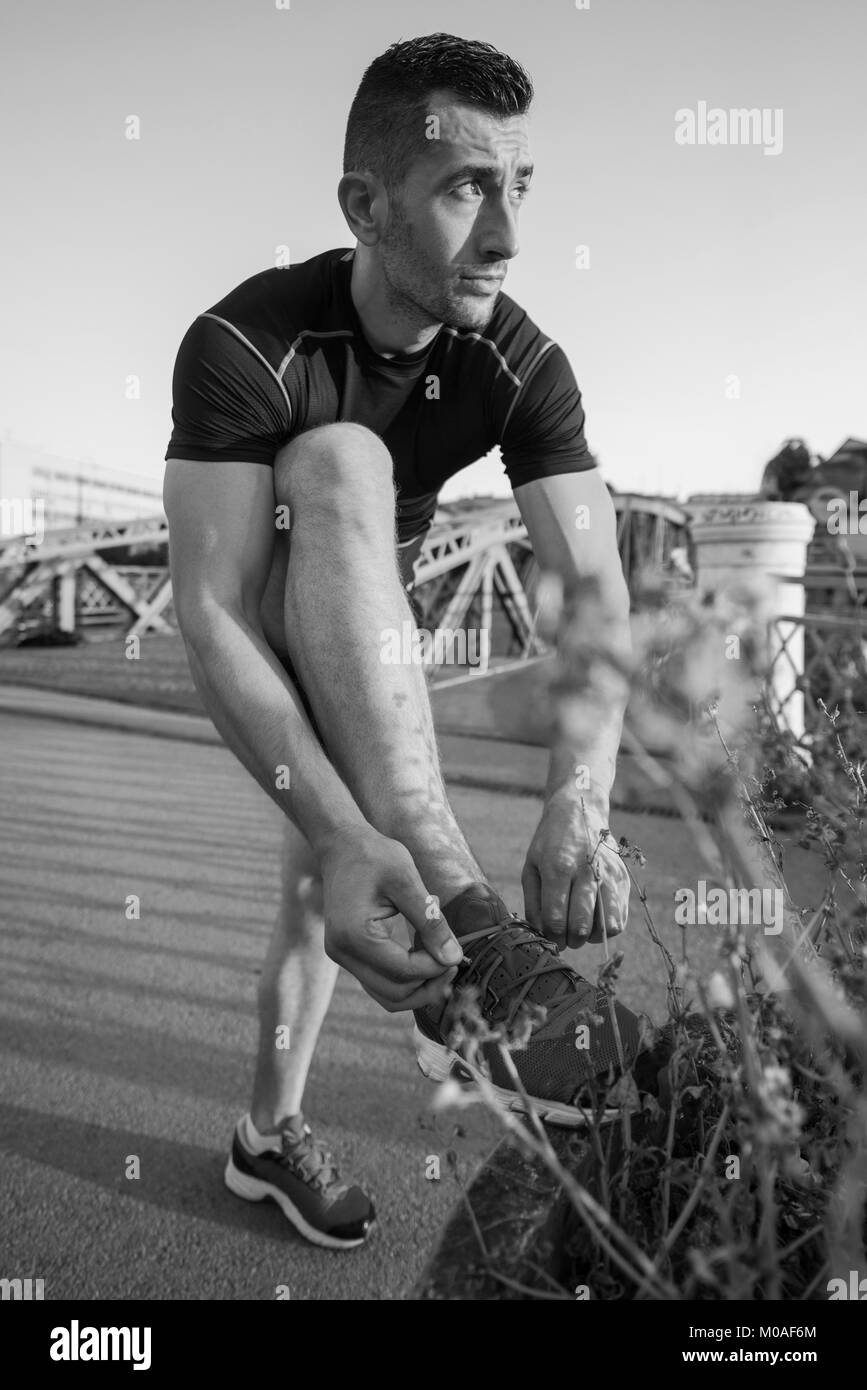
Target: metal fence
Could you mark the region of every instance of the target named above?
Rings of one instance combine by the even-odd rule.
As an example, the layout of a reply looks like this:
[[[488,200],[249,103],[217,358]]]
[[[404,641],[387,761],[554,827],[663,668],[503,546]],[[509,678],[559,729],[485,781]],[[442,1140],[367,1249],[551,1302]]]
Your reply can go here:
[[[803,702],[803,741],[808,745],[819,732],[830,730],[827,712],[838,713],[836,729],[847,752],[854,756],[864,756],[867,751],[867,614],[860,611],[844,616],[838,613],[808,612],[801,616],[776,618],[772,624],[774,657],[769,682],[769,695],[772,711],[781,725],[792,727],[792,705],[797,699]],[[777,696],[781,687],[786,693],[782,699]]]

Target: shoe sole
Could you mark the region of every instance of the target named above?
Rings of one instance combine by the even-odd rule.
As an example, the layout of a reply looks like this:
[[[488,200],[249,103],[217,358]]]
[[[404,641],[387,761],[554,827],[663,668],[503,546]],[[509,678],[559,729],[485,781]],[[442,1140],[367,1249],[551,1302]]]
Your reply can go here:
[[[451,1049],[430,1039],[414,1026],[413,1037],[419,1069],[426,1078],[438,1083],[450,1079],[456,1079],[462,1084],[485,1081],[493,1092],[497,1103],[505,1110],[529,1115],[529,1108],[520,1094],[495,1085],[476,1067]],[[583,1128],[593,1121],[593,1116],[565,1103],[530,1097],[535,1112],[542,1121],[561,1128]],[[610,1123],[619,1117],[619,1109],[607,1108],[601,1115],[598,1123]]]
[[[310,1225],[288,1196],[278,1188],[271,1184],[243,1173],[236,1167],[230,1157],[227,1163],[224,1176],[225,1184],[233,1194],[248,1201],[272,1200],[278,1205],[287,1219],[303,1237],[312,1243],[325,1248],[346,1250],[357,1247],[365,1243],[373,1226],[373,1221],[366,1236],[349,1240],[332,1237]]]

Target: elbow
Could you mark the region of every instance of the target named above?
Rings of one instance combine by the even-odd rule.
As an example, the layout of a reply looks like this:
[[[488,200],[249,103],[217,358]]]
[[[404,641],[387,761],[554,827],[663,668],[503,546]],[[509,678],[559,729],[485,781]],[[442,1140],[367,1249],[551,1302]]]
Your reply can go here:
[[[172,590],[172,601],[176,623],[183,638],[188,643],[192,641],[196,633],[203,625],[206,608],[201,595],[191,591],[188,586],[181,585],[173,577]]]
[[[221,618],[225,612],[225,607],[208,594],[182,587],[178,589],[173,587],[173,604],[177,625],[187,648],[195,651],[210,645]]]
[[[260,620],[241,599],[231,599],[197,589],[187,592],[182,589],[179,595],[173,596],[177,624],[188,651],[205,659],[222,649],[229,636],[229,629],[241,628],[256,631],[260,626]]]

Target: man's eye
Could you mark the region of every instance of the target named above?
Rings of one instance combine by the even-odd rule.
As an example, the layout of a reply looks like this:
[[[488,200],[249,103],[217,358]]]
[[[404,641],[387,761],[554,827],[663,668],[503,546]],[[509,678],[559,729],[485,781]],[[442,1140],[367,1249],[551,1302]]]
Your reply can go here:
[[[475,180],[467,180],[453,190],[457,195],[471,197],[484,196],[481,184]],[[517,185],[511,192],[511,197],[520,202],[528,196],[531,190],[530,185]]]

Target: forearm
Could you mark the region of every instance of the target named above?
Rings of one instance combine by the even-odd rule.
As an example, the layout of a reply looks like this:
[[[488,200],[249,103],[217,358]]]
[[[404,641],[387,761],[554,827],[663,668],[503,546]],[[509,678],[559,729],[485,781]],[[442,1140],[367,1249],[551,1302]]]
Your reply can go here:
[[[622,671],[628,664],[631,648],[628,603],[619,587],[616,593],[599,595],[598,606],[591,610],[592,633],[579,632],[581,649],[577,655],[581,668],[578,690],[570,689],[561,706],[552,747],[546,791],[546,802],[557,792],[581,799],[607,813],[614,778],[628,695],[628,683]],[[571,683],[574,673],[570,668],[576,657],[563,652]],[[571,613],[569,622],[581,623],[580,612]]]
[[[576,741],[560,736],[552,747],[545,796],[546,802],[558,791],[571,792],[577,802],[582,798],[601,809],[607,809],[616,772],[616,761],[622,729],[623,712],[615,719],[608,717],[598,736],[590,741]]]
[[[281,810],[301,829],[315,849],[324,850],[345,827],[367,823],[316,738],[287,675],[259,629],[240,612],[215,604],[199,609],[181,624],[194,682],[207,711],[229,748]]]

